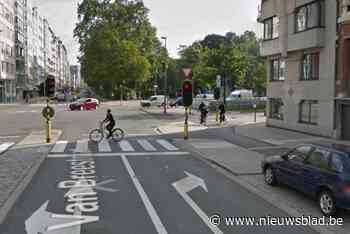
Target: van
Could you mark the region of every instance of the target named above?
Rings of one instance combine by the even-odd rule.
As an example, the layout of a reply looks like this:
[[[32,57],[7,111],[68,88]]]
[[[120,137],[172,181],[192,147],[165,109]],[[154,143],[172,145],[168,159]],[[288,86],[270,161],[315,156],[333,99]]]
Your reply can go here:
[[[154,95],[156,96],[151,96],[151,97],[145,100],[142,100],[140,104],[141,104],[142,107],[146,107],[157,106],[159,107],[164,105],[164,100],[165,96],[163,95]]]
[[[228,99],[251,99],[255,96],[253,96],[253,91],[251,90],[247,90],[243,89],[241,90],[236,90],[232,92],[231,93]]]

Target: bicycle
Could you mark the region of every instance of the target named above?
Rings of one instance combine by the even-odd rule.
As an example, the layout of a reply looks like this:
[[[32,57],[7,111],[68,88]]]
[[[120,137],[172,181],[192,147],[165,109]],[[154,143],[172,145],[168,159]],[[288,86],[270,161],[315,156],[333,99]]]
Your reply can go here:
[[[90,131],[89,136],[90,141],[97,143],[101,142],[105,137],[105,136],[109,135],[109,133],[105,127],[103,121],[100,122],[100,126],[98,129],[94,129]],[[119,142],[123,140],[124,136],[125,135],[123,130],[119,128],[114,128],[112,131],[112,137],[111,137],[114,141]]]

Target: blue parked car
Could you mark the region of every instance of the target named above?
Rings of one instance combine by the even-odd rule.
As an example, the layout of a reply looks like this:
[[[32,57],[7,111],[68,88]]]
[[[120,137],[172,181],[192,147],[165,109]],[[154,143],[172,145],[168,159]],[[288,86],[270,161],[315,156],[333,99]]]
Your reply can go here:
[[[261,165],[263,172],[265,181],[268,185],[285,184],[313,197],[317,198],[319,206],[323,214],[327,216],[335,215],[338,208],[345,209],[350,209],[350,146],[334,144],[306,144],[301,145],[282,155],[269,157],[262,161]]]

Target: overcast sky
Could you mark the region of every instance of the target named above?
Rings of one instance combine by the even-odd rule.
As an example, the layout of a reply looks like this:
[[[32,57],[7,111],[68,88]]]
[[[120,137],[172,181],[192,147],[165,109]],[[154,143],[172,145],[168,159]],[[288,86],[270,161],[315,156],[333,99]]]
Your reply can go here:
[[[150,9],[150,19],[153,25],[157,27],[158,37],[167,36],[168,40],[168,49],[172,57],[177,56],[179,45],[188,45],[197,40],[203,39],[205,35],[213,33],[220,34],[224,34],[229,31],[235,32],[240,34],[247,30],[252,30],[260,33],[259,26],[256,21],[258,9],[258,5],[261,0],[159,0],[144,0],[145,5]],[[58,36],[62,39],[66,46],[68,51],[71,64],[76,64],[79,45],[73,37],[73,31],[77,18],[76,13],[78,0],[32,0],[38,6],[41,14],[47,18]]]

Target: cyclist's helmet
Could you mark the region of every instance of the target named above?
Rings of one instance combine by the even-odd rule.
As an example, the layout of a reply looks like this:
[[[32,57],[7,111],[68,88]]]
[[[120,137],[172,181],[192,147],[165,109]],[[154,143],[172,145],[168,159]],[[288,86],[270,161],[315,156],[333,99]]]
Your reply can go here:
[[[111,113],[111,109],[107,109],[107,113]]]

